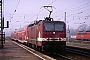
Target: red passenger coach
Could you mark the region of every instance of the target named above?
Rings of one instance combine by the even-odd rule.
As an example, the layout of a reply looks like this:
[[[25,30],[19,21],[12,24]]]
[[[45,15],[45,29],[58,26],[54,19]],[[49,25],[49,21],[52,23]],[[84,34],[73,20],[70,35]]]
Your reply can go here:
[[[30,46],[36,49],[43,51],[44,50],[48,50],[54,49],[58,50],[56,49],[61,49],[65,48],[66,44],[66,24],[64,22],[60,21],[54,21],[48,18],[44,19],[46,20],[41,20],[33,24],[28,25],[29,39],[28,43],[29,43]]]
[[[16,38],[15,34],[16,35],[13,31],[11,34],[12,39],[14,40]]]
[[[11,33],[11,37],[13,38],[10,39],[14,40],[17,40],[18,37],[16,31],[15,31]]]
[[[26,26],[23,28],[17,29],[15,32],[11,33],[11,35],[12,39],[17,41],[23,43],[27,44],[28,40],[28,27]]]
[[[19,29],[18,33],[17,31],[18,36],[17,34],[18,38],[18,41],[23,43],[27,44],[28,38],[28,30],[27,32],[28,28],[26,25],[24,28]]]

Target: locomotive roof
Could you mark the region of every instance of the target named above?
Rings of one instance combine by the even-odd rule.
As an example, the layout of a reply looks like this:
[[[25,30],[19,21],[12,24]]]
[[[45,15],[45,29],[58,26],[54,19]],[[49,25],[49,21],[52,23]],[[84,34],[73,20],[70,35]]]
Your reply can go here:
[[[42,21],[45,22],[60,22],[64,23],[64,21],[48,21],[44,20],[40,20],[38,21],[34,21],[34,23],[27,25],[29,27],[34,25],[37,24]]]
[[[29,24],[28,27],[35,25],[33,24]]]

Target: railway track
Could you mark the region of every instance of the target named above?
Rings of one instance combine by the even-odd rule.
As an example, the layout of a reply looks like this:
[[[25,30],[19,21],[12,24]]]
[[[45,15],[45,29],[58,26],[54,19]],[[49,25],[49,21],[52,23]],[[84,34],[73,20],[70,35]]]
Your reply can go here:
[[[60,57],[56,59],[59,60],[59,59],[63,59],[63,60],[75,60],[69,57],[66,56],[65,55],[59,54],[58,53],[55,53],[53,52],[53,54],[54,54]],[[61,58],[60,58],[61,57]]]
[[[75,60],[71,58],[66,56],[65,54],[62,54],[54,52],[44,52],[43,54],[47,55],[57,60]]]
[[[90,57],[90,51],[88,50],[77,48],[72,47],[68,47],[67,46],[66,51],[69,52],[77,54],[88,57]]]
[[[86,50],[87,51],[83,50],[80,50],[72,48],[66,48],[66,51],[60,52],[58,53],[54,52],[50,54],[51,53],[47,54],[47,55],[52,57],[56,59],[57,60],[90,60],[90,52]]]
[[[90,58],[89,54],[87,58],[84,54],[82,55],[83,54],[79,54],[71,52],[65,51],[67,52],[61,53],[57,53],[53,52],[53,54],[57,55],[54,57],[55,56],[51,56],[57,60],[90,60]]]

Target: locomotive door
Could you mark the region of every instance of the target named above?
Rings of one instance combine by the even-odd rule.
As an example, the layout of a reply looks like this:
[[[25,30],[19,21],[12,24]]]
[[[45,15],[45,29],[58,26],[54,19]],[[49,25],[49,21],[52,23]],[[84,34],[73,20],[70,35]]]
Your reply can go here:
[[[38,44],[37,40],[38,34],[38,27],[37,25],[35,30],[36,32],[35,31],[36,39],[36,48],[37,46],[37,42]]]
[[[38,24],[36,30],[36,45],[38,45],[38,41],[40,29],[40,24]]]

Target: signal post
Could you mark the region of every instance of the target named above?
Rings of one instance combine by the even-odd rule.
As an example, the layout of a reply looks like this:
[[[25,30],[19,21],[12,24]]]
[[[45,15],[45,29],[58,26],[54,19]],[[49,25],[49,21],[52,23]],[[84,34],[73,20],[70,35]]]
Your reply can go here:
[[[9,26],[9,22],[7,20],[7,27],[4,27],[4,20],[4,16],[2,12],[4,12],[3,9],[4,11],[3,6],[4,6],[2,2],[4,1],[0,0],[0,48],[3,48],[3,46],[5,42],[5,32],[3,32],[3,30],[4,28],[8,28]]]

